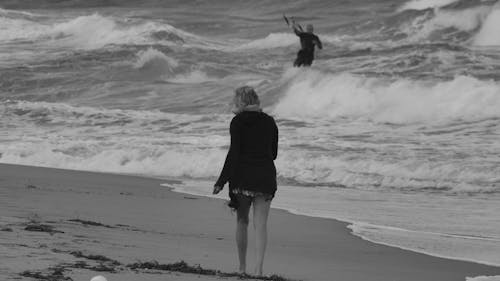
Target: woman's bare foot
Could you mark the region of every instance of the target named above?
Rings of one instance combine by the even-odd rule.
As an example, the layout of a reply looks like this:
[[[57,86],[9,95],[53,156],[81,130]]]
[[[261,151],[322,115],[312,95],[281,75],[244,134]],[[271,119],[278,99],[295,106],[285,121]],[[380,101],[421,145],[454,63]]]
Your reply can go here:
[[[254,272],[254,275],[257,276],[263,276],[263,275],[262,271],[263,272],[262,268],[256,268]]]

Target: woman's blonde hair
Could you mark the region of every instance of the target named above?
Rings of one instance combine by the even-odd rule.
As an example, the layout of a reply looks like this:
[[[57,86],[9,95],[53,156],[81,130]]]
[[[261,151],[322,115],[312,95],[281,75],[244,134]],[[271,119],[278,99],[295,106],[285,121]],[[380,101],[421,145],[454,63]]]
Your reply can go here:
[[[234,103],[235,109],[239,112],[243,111],[245,108],[250,107],[259,107],[260,105],[260,101],[258,96],[253,88],[249,86],[242,86],[244,87],[240,87],[235,90]]]

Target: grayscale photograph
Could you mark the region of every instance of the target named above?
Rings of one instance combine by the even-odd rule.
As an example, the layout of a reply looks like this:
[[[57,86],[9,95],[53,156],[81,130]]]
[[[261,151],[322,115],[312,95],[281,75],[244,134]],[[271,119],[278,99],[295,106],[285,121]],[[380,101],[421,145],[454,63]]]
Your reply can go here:
[[[488,281],[500,281],[500,0],[0,0],[0,281]]]

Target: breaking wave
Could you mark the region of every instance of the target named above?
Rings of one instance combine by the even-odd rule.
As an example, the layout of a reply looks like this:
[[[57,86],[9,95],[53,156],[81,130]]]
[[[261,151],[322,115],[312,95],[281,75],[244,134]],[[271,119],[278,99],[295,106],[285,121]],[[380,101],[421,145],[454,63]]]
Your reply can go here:
[[[459,36],[464,41],[471,37],[483,24],[490,10],[490,7],[475,7],[463,10],[439,10],[427,13],[416,17],[409,22],[402,24],[400,28],[402,32],[407,33],[411,42],[417,42],[423,39],[429,40],[448,41],[447,37]],[[460,34],[461,31],[465,34]]]
[[[407,79],[402,79],[394,81],[347,74],[339,74],[323,73],[315,70],[299,71],[292,69],[287,72],[284,79],[291,79],[288,88],[273,111],[280,116],[292,118],[300,117],[311,118],[329,118],[333,119],[342,117],[367,119],[377,122],[386,122],[400,124],[445,122],[455,120],[472,120],[486,118],[500,117],[500,83],[493,81],[482,81],[472,77],[458,76],[454,80],[437,82],[414,81]]]
[[[412,10],[423,10],[431,8],[437,8],[441,7],[446,6],[455,2],[457,2],[460,0],[413,0],[404,4],[399,10],[399,11]]]
[[[230,115],[191,115],[167,113],[156,111],[98,109],[87,107],[75,107],[63,104],[39,102],[3,102],[0,108],[5,122],[9,122],[11,127],[9,131],[12,140],[0,144],[1,162],[8,163],[106,172],[205,179],[216,177],[224,160],[229,140],[226,133]],[[281,181],[304,185],[315,185],[338,186],[363,189],[392,189],[433,191],[457,193],[469,193],[498,192],[500,168],[462,160],[429,162],[427,158],[379,159],[366,160],[366,155],[354,156],[349,150],[344,154],[331,155],[327,154],[319,155],[313,151],[298,151],[284,144],[276,163]],[[281,140],[286,144],[293,134]],[[206,129],[217,133],[206,136]]]
[[[474,45],[481,46],[500,46],[500,6],[498,3],[491,11],[486,19],[479,32],[474,39]]]
[[[0,31],[0,41],[20,40],[39,41],[43,41],[64,47],[71,47],[79,49],[98,49],[108,45],[116,45],[129,44],[136,45],[160,43],[166,45],[181,45],[185,47],[217,48],[217,42],[207,40],[201,37],[176,28],[168,24],[151,21],[141,21],[125,19],[120,19],[109,16],[103,16],[95,12],[94,14],[81,16],[56,23],[50,23],[38,21],[23,17],[0,17],[0,22],[3,28]]]
[[[257,39],[253,41],[243,44],[236,48],[236,50],[259,49],[264,49],[284,47],[290,46],[298,44],[297,36],[291,33],[272,33],[267,36],[268,37]]]
[[[159,68],[159,70],[163,70],[172,71],[173,68],[178,67],[179,64],[178,61],[153,48],[149,48],[146,50],[142,50],[137,53],[137,59],[134,64],[134,68],[139,69],[148,67]]]

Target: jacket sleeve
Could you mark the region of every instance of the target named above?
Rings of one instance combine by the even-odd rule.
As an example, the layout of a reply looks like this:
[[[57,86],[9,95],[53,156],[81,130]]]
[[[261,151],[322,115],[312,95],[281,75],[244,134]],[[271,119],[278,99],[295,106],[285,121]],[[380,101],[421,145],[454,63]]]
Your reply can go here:
[[[239,157],[240,152],[241,140],[241,134],[239,126],[237,121],[233,118],[230,125],[230,134],[231,138],[230,145],[223,168],[219,177],[215,185],[223,187],[229,180],[233,174],[236,165]]]
[[[272,149],[272,153],[273,159],[274,161],[277,157],[278,149],[278,128],[274,120],[275,119],[272,119],[273,128],[273,132]]]

